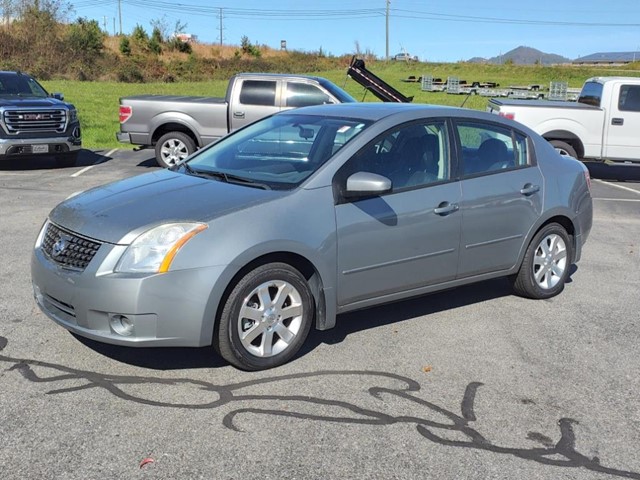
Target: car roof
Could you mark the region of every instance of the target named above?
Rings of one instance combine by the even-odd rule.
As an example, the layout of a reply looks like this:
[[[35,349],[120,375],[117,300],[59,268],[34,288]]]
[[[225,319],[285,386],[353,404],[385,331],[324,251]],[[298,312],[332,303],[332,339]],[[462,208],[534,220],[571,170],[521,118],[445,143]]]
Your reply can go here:
[[[358,102],[356,103],[350,103],[310,106],[282,112],[287,114],[306,115],[319,115],[333,117],[351,117],[366,120],[378,120],[392,115],[410,112],[420,112],[427,116],[449,116],[453,115],[460,116],[466,116],[465,113],[485,113],[472,110],[446,106],[422,104],[398,103]]]

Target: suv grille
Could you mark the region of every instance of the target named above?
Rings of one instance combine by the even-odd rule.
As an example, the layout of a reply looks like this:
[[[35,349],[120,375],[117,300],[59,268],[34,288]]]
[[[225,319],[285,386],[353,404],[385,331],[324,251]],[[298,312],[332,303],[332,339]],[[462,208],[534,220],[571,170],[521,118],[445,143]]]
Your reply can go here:
[[[67,121],[67,114],[65,109],[30,109],[28,110],[5,110],[3,114],[2,120],[6,130],[10,134],[50,131],[60,133],[66,131]]]
[[[47,256],[54,262],[64,267],[83,271],[88,265],[95,255],[102,244],[96,241],[87,239],[70,232],[62,229],[49,222],[42,243],[42,249]]]

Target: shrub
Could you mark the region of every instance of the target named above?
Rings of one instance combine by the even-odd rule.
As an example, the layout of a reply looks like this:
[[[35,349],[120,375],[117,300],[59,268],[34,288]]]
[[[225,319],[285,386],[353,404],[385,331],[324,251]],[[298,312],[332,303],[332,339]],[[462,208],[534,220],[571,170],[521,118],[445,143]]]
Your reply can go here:
[[[119,48],[119,49],[122,54],[126,56],[130,56],[131,54],[131,45],[128,37],[127,36],[123,36],[120,41]]]

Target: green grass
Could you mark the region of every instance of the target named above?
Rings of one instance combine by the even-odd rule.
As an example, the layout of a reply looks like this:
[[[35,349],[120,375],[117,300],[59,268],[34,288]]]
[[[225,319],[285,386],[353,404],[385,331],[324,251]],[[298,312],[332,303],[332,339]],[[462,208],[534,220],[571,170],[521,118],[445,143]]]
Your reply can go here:
[[[368,69],[407,96],[414,96],[413,103],[421,103],[460,106],[465,99],[463,95],[449,95],[445,93],[422,92],[418,83],[406,83],[401,80],[411,76],[431,75],[445,79],[449,76],[455,76],[468,81],[494,81],[502,86],[536,84],[547,86],[551,80],[567,81],[570,87],[580,87],[585,79],[594,76],[623,75],[628,76],[640,76],[640,72],[634,66],[615,69],[609,68],[523,66],[507,65],[481,65],[461,63],[447,64],[435,64],[392,62],[374,62],[366,64]],[[83,131],[83,147],[94,149],[126,148],[128,144],[121,144],[116,141],[115,134],[119,130],[118,115],[119,97],[141,94],[164,94],[224,97],[227,84],[226,80],[203,82],[129,84],[113,82],[86,82],[62,80],[54,80],[41,82],[51,92],[64,92],[66,100],[72,103],[78,108]],[[377,101],[369,92],[364,97],[362,88],[353,80],[346,78],[346,66],[342,69],[310,73],[329,79],[343,88],[358,100]],[[464,107],[482,110],[486,108],[488,98],[473,96],[467,99]]]

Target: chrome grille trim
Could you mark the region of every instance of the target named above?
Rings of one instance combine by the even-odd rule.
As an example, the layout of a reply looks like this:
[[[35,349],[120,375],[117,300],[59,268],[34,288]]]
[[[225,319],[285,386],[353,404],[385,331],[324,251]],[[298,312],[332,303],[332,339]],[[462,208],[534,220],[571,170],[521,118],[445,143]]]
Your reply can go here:
[[[42,241],[42,250],[49,259],[64,268],[80,271],[84,271],[99,249],[103,244],[95,240],[86,238],[72,232],[63,229],[52,223],[48,223]]]
[[[38,132],[51,132],[62,133],[66,130],[68,122],[67,113],[66,109],[49,109],[35,108],[33,109],[5,109],[2,114],[2,125],[6,133],[15,135],[23,133]]]

